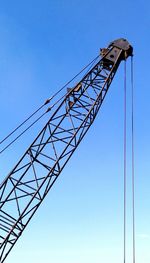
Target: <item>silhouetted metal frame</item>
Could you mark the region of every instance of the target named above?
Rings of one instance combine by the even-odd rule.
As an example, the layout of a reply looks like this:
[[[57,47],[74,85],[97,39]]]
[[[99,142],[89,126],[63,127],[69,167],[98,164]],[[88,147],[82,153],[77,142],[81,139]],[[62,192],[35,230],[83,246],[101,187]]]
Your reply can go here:
[[[121,60],[122,49],[121,48],[114,63],[110,63],[104,62],[103,58],[99,61],[75,87],[70,90],[57,109],[52,115],[40,133],[22,157],[0,186],[0,262],[3,262],[34,214],[45,197],[57,179],[66,164],[79,144],[94,120],[103,101]]]

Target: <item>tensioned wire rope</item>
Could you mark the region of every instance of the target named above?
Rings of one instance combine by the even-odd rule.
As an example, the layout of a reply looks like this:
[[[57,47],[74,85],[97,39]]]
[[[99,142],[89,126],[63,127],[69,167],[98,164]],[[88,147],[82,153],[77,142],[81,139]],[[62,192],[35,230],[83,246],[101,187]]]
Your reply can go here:
[[[134,80],[133,63],[133,55],[131,58],[131,101],[132,99],[131,105],[132,117],[131,115],[132,123],[132,216],[133,222],[132,220],[133,237],[133,263],[135,263],[135,180],[134,169],[135,171],[134,164]]]
[[[133,253],[132,262],[135,263],[135,179],[134,170],[135,172],[134,163],[134,88],[133,69],[133,56],[131,56],[131,136],[132,160],[132,206],[132,251]],[[127,135],[126,137],[127,128],[126,130],[127,124],[127,98],[126,71],[126,61],[125,59],[124,66],[124,260],[123,258],[124,263],[126,263],[126,205],[127,191],[126,187],[127,175],[126,173],[127,169],[127,155],[126,151],[127,147]]]
[[[51,97],[48,99],[36,110],[20,124],[11,132],[0,141],[0,144],[4,143],[4,142],[9,138],[18,130],[26,123],[35,115],[43,108],[48,104],[64,89],[74,80],[83,72],[89,67],[89,68],[85,74],[86,75],[88,71],[92,68],[93,64],[95,64],[97,59],[98,59],[100,55],[98,55],[87,65],[78,73],[69,81],[61,88]],[[35,120],[25,129],[9,143],[0,151],[0,154],[4,152],[7,149],[15,142],[26,132],[35,124],[49,111],[57,105],[67,94],[65,94],[60,98],[50,107]]]
[[[126,60],[125,58],[124,67],[124,263],[126,263],[126,141],[127,143],[126,138],[126,114],[127,110],[126,103]]]

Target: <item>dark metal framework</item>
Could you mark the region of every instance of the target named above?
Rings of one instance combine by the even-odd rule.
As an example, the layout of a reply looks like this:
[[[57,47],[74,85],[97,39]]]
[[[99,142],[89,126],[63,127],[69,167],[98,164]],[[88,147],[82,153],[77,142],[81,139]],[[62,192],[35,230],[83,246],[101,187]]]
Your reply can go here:
[[[108,48],[101,50],[102,58],[74,88],[70,89],[59,106],[49,119],[45,126],[14,168],[5,179],[0,186],[0,263],[4,262],[5,259],[45,197],[57,179],[66,164],[93,122],[102,103],[119,65],[121,61],[131,55],[132,55],[132,48],[126,40],[120,39],[110,44]],[[118,43],[120,40],[122,44]]]

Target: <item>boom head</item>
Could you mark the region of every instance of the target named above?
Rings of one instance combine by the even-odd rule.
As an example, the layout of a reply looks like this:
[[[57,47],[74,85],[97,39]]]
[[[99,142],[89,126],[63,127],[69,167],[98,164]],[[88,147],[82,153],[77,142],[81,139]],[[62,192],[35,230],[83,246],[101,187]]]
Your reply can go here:
[[[133,48],[127,40],[123,38],[122,38],[115,40],[109,44],[108,48],[101,49],[101,55],[105,61],[108,61],[114,63],[116,60],[119,54],[121,54],[120,57],[120,61],[125,60],[130,56],[133,56]]]
[[[110,43],[109,47],[116,47],[120,49],[122,49],[124,55],[124,59],[128,58],[129,56],[133,56],[133,48],[127,40],[123,38],[119,38],[121,39],[118,39]]]

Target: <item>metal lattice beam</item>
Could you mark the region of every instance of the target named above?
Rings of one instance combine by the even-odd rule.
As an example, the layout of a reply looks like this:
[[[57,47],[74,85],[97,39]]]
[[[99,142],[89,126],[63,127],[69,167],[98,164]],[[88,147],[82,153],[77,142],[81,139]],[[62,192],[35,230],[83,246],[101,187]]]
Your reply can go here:
[[[0,262],[3,262],[34,214],[45,197],[59,176],[61,172],[93,122],[102,103],[119,65],[121,61],[125,56],[125,52],[123,48],[111,45],[103,57],[77,85],[69,91],[57,109],[52,115],[40,133],[11,172],[0,186]]]

